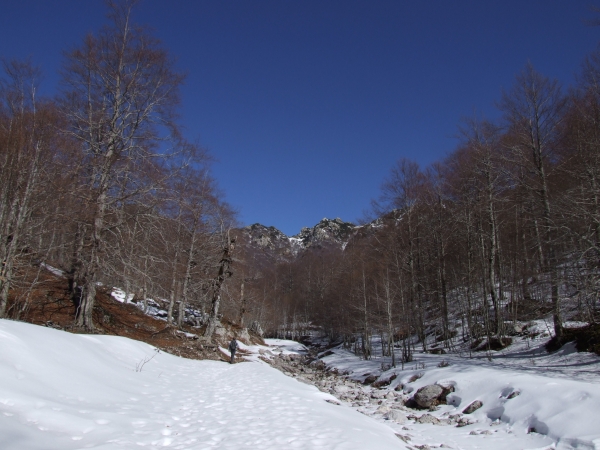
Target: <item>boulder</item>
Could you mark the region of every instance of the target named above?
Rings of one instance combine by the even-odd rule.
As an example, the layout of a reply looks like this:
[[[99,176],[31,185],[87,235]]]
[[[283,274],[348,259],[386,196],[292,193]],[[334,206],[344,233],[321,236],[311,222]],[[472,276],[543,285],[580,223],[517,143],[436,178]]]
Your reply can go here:
[[[465,414],[470,414],[477,410],[483,406],[483,403],[479,400],[475,400],[464,409],[463,412]]]
[[[393,374],[392,376],[386,379],[381,379],[376,381],[372,383],[372,387],[377,388],[382,388],[388,385],[394,380],[397,378],[397,374]]]
[[[436,406],[439,402],[439,397],[443,394],[444,390],[441,386],[435,384],[433,385],[428,385],[421,388],[414,394],[413,399],[418,406],[422,408],[430,408]]]
[[[403,424],[406,422],[407,418],[405,414],[401,411],[396,409],[391,409],[390,411],[385,414],[385,418],[389,420],[393,421],[399,424]]]
[[[378,377],[375,375],[368,375],[363,382],[364,385],[370,384],[374,383],[377,379]]]
[[[436,425],[440,424],[440,420],[434,416],[430,414],[423,414],[423,415],[417,418],[416,421],[417,422],[421,424],[432,424]]]

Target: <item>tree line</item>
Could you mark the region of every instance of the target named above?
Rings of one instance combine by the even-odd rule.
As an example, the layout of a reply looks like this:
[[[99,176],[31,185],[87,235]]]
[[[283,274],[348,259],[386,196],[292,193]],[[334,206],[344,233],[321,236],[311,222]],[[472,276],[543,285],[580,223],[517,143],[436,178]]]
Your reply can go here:
[[[562,336],[565,319],[597,322],[600,247],[600,50],[584,60],[575,85],[565,89],[527,64],[497,104],[503,116],[497,122],[475,118],[462,123],[460,145],[444,159],[424,168],[407,158],[398,161],[382,184],[380,197],[373,202],[372,215],[378,221],[362,225],[345,248],[303,252],[300,257],[268,266],[258,265],[235,248],[235,216],[210,174],[211,156],[198,145],[184,138],[176,115],[183,75],[176,70],[173,60],[151,33],[130,20],[134,1],[108,2],[108,24],[65,55],[59,96],[41,99],[37,92],[40,72],[31,62],[5,61],[0,93],[0,317],[20,318],[30,309],[34,291],[47,265],[63,268],[76,309],[75,327],[93,330],[93,308],[99,286],[119,286],[145,304],[152,298],[166,299],[168,323],[183,325],[187,305],[194,305],[211,316],[206,330],[213,331],[220,313],[243,326],[253,325],[272,335],[298,337],[317,325],[368,359],[372,352],[372,333],[380,334],[384,355],[399,345],[404,363],[411,360],[416,345],[452,348],[458,341],[499,345],[517,321],[549,315],[556,335]]]
[[[600,265],[600,50],[585,58],[574,86],[564,90],[557,81],[545,76],[527,64],[498,102],[501,118],[495,122],[478,118],[463,121],[459,146],[444,159],[424,168],[404,157],[396,163],[382,185],[380,197],[373,201],[373,217],[380,217],[376,223],[363,225],[345,249],[308,252],[293,262],[283,262],[256,280],[254,298],[267,300],[266,321],[271,334],[299,337],[311,324],[323,327],[331,337],[341,339],[366,358],[371,357],[373,332],[380,334],[384,354],[390,354],[393,345],[402,348],[402,362],[410,361],[417,345],[428,351],[432,341],[439,350],[466,341],[476,345],[503,345],[504,339],[518,321],[547,316],[552,318],[549,326],[560,339],[567,319],[593,323],[598,320]]]
[[[210,173],[212,157],[198,145],[184,139],[178,120],[179,89],[184,79],[168,53],[149,31],[131,21],[135,1],[108,2],[108,24],[97,32],[86,36],[79,46],[65,54],[59,94],[53,98],[40,98],[37,91],[41,72],[29,61],[5,61],[0,95],[0,317],[20,318],[31,305],[32,293],[47,265],[63,268],[76,309],[75,327],[93,331],[93,310],[98,286],[120,286],[146,302],[148,298],[163,298],[169,301],[168,322],[182,325],[186,304],[210,301],[220,287],[218,275],[223,248],[231,246],[227,232],[235,222],[235,213],[225,201]]]

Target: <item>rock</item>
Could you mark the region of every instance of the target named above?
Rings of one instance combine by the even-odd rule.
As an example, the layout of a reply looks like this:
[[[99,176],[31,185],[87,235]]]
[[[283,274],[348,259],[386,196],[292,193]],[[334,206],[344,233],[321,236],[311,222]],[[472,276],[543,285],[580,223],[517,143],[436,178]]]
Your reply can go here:
[[[378,380],[372,383],[372,387],[379,388],[385,387],[386,386],[390,384],[391,382],[397,378],[397,374],[393,374],[390,378],[381,380]]]
[[[397,437],[403,441],[403,442],[408,443],[411,439],[409,435],[405,436],[398,433],[395,433],[396,437]]]
[[[432,424],[436,425],[440,424],[440,420],[434,416],[430,414],[423,414],[423,415],[417,418],[415,422],[422,424]]]
[[[238,339],[246,344],[249,344],[250,342],[250,336],[247,329],[245,328],[239,332],[237,337]]]
[[[390,408],[386,405],[382,405],[374,412],[378,414],[383,414],[385,415],[390,412]]]
[[[437,385],[428,385],[421,388],[414,394],[413,399],[418,406],[422,408],[429,408],[435,406],[439,403],[438,397],[439,398],[445,390],[441,386]]]
[[[374,383],[377,379],[378,377],[375,375],[369,375],[371,376],[367,376],[363,382],[364,385],[370,384]]]
[[[483,406],[483,403],[480,401],[479,400],[475,400],[464,409],[463,412],[465,414],[470,414],[477,410]]]
[[[370,397],[376,399],[380,399],[384,398],[386,394],[380,391],[372,391]]]
[[[520,391],[514,391],[508,395],[507,398],[508,399],[512,399],[518,396],[519,394],[520,396]]]
[[[332,390],[337,394],[347,394],[350,390],[351,389],[347,386],[343,385],[334,385],[333,389]]]
[[[470,425],[474,422],[470,422],[468,419],[462,418],[458,421],[456,427],[463,427],[469,425]]]
[[[218,337],[223,337],[227,335],[227,329],[224,327],[220,325],[217,325],[214,330],[214,335]]]
[[[471,435],[492,435],[493,433],[491,431],[487,430],[480,431],[474,430],[469,433]]]
[[[403,424],[406,422],[407,418],[405,414],[401,411],[396,409],[392,409],[386,413],[385,416],[386,419],[391,420],[399,424]]]

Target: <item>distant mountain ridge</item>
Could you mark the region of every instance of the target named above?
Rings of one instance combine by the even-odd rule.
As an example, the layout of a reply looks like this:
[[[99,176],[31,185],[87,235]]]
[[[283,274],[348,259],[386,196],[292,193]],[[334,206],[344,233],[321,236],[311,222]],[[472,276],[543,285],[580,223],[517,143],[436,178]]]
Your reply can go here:
[[[329,250],[344,251],[349,243],[357,242],[363,239],[368,239],[381,230],[393,225],[401,219],[401,213],[397,210],[393,210],[364,225],[357,225],[351,222],[346,222],[339,218],[332,219],[324,218],[312,227],[303,227],[299,233],[293,236],[288,236],[274,226],[267,226],[257,223],[245,227],[238,230],[238,245],[240,257],[249,262],[260,271],[262,267],[270,266],[274,263],[293,260],[310,251]]]
[[[240,230],[240,245],[246,254],[256,260],[262,260],[266,262],[285,259],[289,260],[293,259],[309,249],[344,249],[360,227],[350,222],[346,222],[338,218],[332,219],[324,218],[313,227],[303,227],[298,235],[288,236],[273,226],[267,226],[257,223],[245,227]]]

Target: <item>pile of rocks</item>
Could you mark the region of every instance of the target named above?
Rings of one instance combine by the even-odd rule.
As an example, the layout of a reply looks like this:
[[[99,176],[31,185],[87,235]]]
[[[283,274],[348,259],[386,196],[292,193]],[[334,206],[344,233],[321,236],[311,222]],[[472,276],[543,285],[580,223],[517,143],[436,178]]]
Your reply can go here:
[[[322,360],[318,359],[313,355],[281,354],[276,354],[266,350],[261,350],[261,358],[275,368],[287,375],[295,378],[299,381],[316,386],[320,390],[330,394],[340,401],[348,403],[362,413],[372,416],[378,416],[399,424],[404,424],[410,421],[422,424],[465,426],[475,422],[463,415],[469,412],[454,414],[443,413],[440,418],[429,413],[417,414],[419,410],[435,411],[438,405],[446,403],[447,396],[454,391],[454,386],[441,384],[428,385],[419,389],[411,396],[412,387],[398,384],[392,387],[387,379],[380,383],[366,384],[350,379],[336,370],[328,370]],[[340,403],[329,401],[335,404]]]

